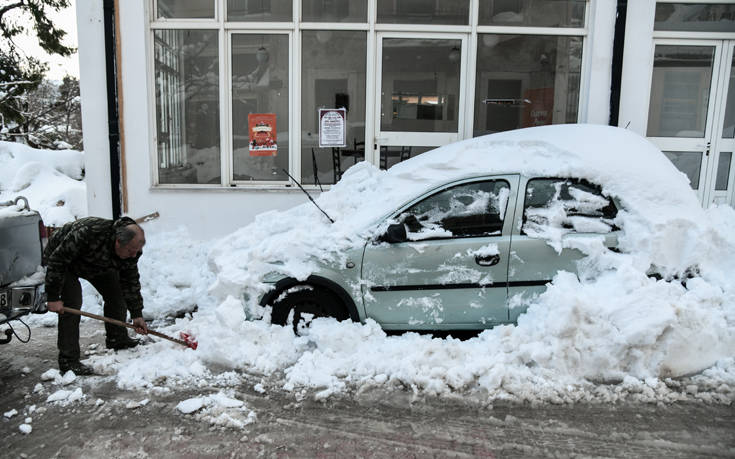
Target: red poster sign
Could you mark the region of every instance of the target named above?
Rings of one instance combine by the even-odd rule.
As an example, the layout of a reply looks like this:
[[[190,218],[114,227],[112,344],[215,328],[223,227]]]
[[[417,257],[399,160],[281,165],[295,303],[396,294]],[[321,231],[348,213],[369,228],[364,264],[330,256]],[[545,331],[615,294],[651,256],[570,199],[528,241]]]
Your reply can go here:
[[[248,115],[249,149],[250,156],[276,156],[277,152],[276,129],[276,114],[271,113],[265,114],[255,114],[252,113]]]

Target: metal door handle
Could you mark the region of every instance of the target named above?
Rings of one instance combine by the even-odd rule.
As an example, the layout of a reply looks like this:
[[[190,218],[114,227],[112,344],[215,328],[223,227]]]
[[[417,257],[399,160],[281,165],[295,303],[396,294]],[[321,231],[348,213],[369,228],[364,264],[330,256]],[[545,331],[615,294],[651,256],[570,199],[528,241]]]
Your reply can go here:
[[[478,256],[480,255],[475,256],[475,260],[478,265],[483,266],[492,266],[498,264],[500,260],[500,256],[496,254],[497,255],[485,256]]]

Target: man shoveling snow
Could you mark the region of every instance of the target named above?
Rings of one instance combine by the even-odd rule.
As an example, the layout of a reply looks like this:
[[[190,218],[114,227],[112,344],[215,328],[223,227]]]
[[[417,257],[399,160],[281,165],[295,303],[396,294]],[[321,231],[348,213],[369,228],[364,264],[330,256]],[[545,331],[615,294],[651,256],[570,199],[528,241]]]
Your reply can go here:
[[[104,301],[104,316],[124,322],[127,308],[130,313],[136,332],[147,335],[148,329],[142,317],[143,302],[137,264],[145,242],[144,230],[127,216],[115,221],[93,217],[87,217],[65,225],[52,234],[44,253],[44,261],[47,266],[46,279],[46,291],[48,299],[48,310],[59,313],[58,328],[59,367],[62,372],[71,371],[78,375],[93,375],[93,369],[80,362],[79,331],[80,316],[64,313],[64,307],[80,310],[82,304],[82,291],[79,278],[87,279],[102,296]],[[125,328],[106,322],[106,345],[108,349],[125,349],[135,347],[140,342],[129,337]]]

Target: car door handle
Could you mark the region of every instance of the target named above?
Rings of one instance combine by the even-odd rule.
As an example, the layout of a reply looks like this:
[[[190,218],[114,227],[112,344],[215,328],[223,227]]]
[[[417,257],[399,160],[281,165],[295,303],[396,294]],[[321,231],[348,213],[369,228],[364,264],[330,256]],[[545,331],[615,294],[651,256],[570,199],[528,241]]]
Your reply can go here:
[[[479,255],[475,256],[475,260],[478,265],[483,266],[492,266],[498,264],[500,260],[500,256],[496,254],[489,256],[481,256]]]

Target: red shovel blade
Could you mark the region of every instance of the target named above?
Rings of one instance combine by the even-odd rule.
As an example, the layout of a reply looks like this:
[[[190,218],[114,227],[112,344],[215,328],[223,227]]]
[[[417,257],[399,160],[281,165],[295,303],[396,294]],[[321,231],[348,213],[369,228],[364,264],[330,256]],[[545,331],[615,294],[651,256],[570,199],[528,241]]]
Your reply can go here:
[[[196,339],[191,334],[183,332],[180,332],[179,337],[180,335],[180,339],[184,341],[188,347],[194,349],[192,350],[196,350],[198,346],[198,343]]]

